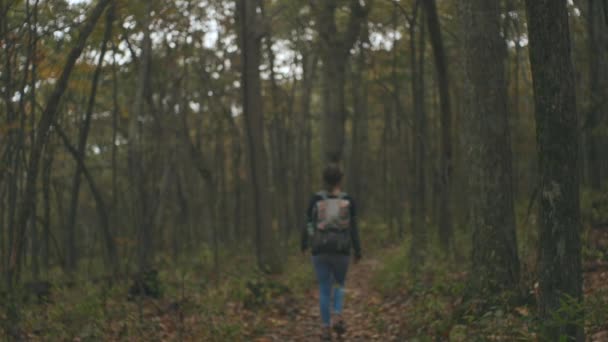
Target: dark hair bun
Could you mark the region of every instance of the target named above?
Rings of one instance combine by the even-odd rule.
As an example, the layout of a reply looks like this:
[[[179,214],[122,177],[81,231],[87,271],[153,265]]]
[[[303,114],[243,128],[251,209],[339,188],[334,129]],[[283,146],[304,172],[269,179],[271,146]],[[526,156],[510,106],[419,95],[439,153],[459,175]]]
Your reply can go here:
[[[326,166],[323,172],[323,178],[325,183],[327,187],[331,189],[338,185],[341,181],[343,177],[343,173],[340,167],[336,164],[333,164],[333,163]]]

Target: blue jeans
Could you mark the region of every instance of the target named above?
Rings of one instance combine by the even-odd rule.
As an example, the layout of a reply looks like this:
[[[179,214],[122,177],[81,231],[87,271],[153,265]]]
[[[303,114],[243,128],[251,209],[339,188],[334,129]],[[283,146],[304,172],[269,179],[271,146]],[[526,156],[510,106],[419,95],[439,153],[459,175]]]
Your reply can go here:
[[[320,309],[323,326],[330,327],[331,315],[330,309],[331,303],[332,288],[334,284],[336,285],[333,292],[333,310],[335,314],[341,314],[344,297],[344,286],[350,257],[346,255],[334,255],[322,254],[311,257],[319,285],[320,299]]]

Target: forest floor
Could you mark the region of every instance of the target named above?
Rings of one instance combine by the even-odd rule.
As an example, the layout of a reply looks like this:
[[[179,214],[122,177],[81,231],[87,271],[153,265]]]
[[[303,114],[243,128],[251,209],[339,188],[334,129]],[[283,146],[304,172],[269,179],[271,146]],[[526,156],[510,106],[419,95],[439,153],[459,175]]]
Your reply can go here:
[[[21,307],[21,323],[25,341],[157,341],[262,342],[320,341],[320,319],[317,287],[309,256],[292,255],[287,262],[287,268],[282,275],[270,276],[252,272],[242,259],[224,270],[225,278],[214,286],[211,278],[206,280],[199,273],[165,272],[161,274],[166,291],[160,299],[126,300],[127,283],[109,289],[93,284],[70,288],[57,288],[48,303],[42,305],[34,301]],[[527,303],[498,305],[480,310],[476,308],[479,302],[474,300],[464,301],[463,294],[468,277],[468,263],[445,259],[439,251],[431,251],[420,275],[415,279],[407,272],[408,254],[407,243],[390,246],[379,244],[366,250],[366,254],[359,264],[351,264],[347,280],[344,318],[348,329],[343,341],[539,341],[539,325],[534,291],[536,280],[522,280],[522,286],[532,295]],[[585,300],[582,307],[565,306],[567,310],[585,310],[587,340],[593,342],[608,342],[608,227],[589,232],[585,249]],[[533,264],[534,258],[527,257],[525,265]],[[0,310],[0,324],[4,321],[4,310]]]
[[[372,277],[381,265],[380,260],[373,258],[362,259],[360,263],[350,266],[346,287],[346,296],[343,316],[347,326],[347,332],[342,338],[347,341],[402,341],[397,334],[400,330],[401,318],[399,314],[400,303],[396,301],[386,301],[380,293],[376,291],[372,285]],[[283,341],[291,341],[295,342],[319,340],[321,322],[318,303],[319,293],[317,287],[312,287],[305,293],[305,300],[294,303],[293,315],[278,315],[269,319],[275,323],[276,329],[263,337],[257,339],[258,342]]]

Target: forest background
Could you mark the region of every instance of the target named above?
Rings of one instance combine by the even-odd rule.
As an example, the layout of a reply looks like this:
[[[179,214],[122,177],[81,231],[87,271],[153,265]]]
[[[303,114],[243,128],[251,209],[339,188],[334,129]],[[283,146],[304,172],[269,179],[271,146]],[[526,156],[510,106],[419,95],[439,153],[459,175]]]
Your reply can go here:
[[[385,324],[371,325],[375,335],[400,337],[459,336],[580,339],[606,330],[606,277],[608,269],[608,2],[601,0],[538,1],[370,0],[122,1],[0,0],[0,261],[3,328],[7,338],[109,339],[177,336],[181,339],[240,340],[260,338],[277,329],[272,318],[286,296],[295,301],[314,284],[297,246],[310,194],[321,188],[320,171],[327,162],[339,162],[346,171],[345,189],[358,200],[365,253],[381,263],[370,280],[385,302],[402,299],[398,318],[390,329]],[[245,313],[266,312],[248,325]],[[406,313],[417,312],[418,322]]]

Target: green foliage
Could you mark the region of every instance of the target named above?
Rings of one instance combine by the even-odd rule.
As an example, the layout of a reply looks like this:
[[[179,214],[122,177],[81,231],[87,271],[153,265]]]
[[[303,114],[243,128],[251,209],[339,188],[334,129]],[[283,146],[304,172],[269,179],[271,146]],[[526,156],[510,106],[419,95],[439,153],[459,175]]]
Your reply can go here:
[[[154,298],[160,298],[163,294],[163,290],[162,283],[159,278],[158,271],[156,270],[149,270],[144,272],[140,273],[135,276],[134,282],[129,290],[129,298],[133,299],[138,296],[144,296]]]
[[[586,295],[583,303],[572,298],[564,297],[559,308],[553,312],[550,320],[543,321],[539,318],[535,304],[514,304],[513,298],[518,297],[519,293],[507,293],[489,302],[481,298],[466,299],[467,265],[456,264],[453,260],[447,261],[431,248],[421,274],[415,277],[407,272],[408,257],[407,242],[385,255],[381,267],[374,275],[373,286],[386,296],[395,297],[403,297],[407,304],[403,309],[403,321],[408,322],[404,334],[408,340],[421,341],[437,339],[448,339],[452,341],[482,341],[493,340],[518,341],[543,340],[543,331],[567,324],[585,325],[587,332],[595,332],[604,330],[608,321],[608,292],[600,290]],[[382,321],[378,320],[375,324],[382,325]]]
[[[384,257],[383,266],[375,275],[373,284],[381,293],[388,294],[394,293],[409,286],[408,281],[409,278],[406,269],[409,262],[407,250],[405,247],[397,249]],[[404,246],[409,244],[404,242]]]
[[[584,222],[592,224],[599,224],[608,223],[608,191],[584,189],[581,194],[581,214]]]
[[[361,241],[363,241],[365,245],[365,253],[378,250],[384,250],[389,246],[393,246],[401,240],[397,235],[397,232],[390,230],[388,225],[385,220],[381,219],[381,217],[371,217],[366,219],[368,220],[358,222]]]
[[[585,305],[584,310],[586,326],[590,332],[598,331],[603,329],[608,328],[608,289],[603,289],[587,295],[585,296],[584,305]]]
[[[543,336],[545,334],[565,326],[570,325],[581,327],[585,326],[585,316],[584,316],[586,304],[573,297],[564,294],[560,300],[559,307],[551,313],[549,318],[539,322],[538,328],[539,328],[541,338],[542,337],[548,338],[550,336]],[[567,336],[560,336],[560,339],[568,340]]]
[[[449,331],[452,324],[451,308],[453,299],[462,297],[464,289],[464,283],[461,277],[453,278],[448,271],[448,265],[437,249],[432,249],[427,255],[426,261],[419,274],[415,276],[407,272],[407,266],[409,262],[408,256],[409,242],[405,242],[392,253],[387,256],[383,263],[383,267],[375,274],[373,284],[380,292],[388,296],[404,296],[408,298],[409,305],[404,311],[404,320],[407,324],[407,336],[417,339],[431,338],[429,336],[445,336]]]
[[[54,298],[55,304],[47,305],[47,317],[35,316],[28,316],[29,322],[25,323],[35,330],[41,330],[41,336],[47,337],[51,340],[69,340],[78,339],[84,341],[94,341],[103,338],[104,330],[105,314],[103,297],[98,287],[91,285],[86,285],[76,290],[72,288],[61,288],[57,290]]]

